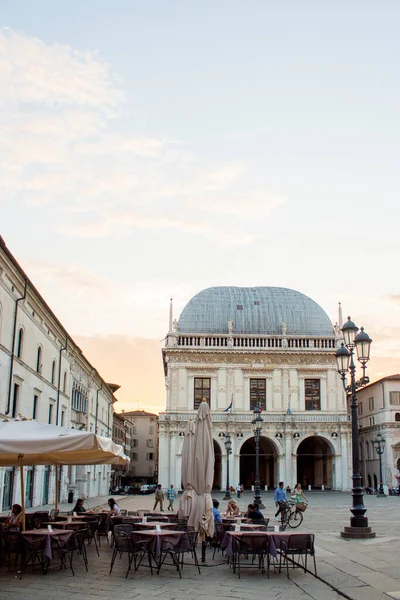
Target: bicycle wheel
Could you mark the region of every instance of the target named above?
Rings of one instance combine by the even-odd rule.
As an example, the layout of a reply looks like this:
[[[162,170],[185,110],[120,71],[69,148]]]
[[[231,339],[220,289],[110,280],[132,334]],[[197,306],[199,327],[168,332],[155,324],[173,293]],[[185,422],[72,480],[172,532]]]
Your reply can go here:
[[[288,523],[290,528],[296,528],[302,523],[303,519],[303,513],[300,511],[295,511],[290,513]]]

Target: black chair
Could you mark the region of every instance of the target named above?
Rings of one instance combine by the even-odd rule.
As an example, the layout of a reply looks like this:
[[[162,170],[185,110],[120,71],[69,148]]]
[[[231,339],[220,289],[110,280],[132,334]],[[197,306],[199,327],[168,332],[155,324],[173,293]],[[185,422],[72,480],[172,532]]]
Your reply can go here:
[[[197,546],[198,532],[194,530],[192,531],[186,531],[185,535],[182,537],[178,547],[181,555],[181,567],[184,563],[183,560],[184,554],[190,552],[198,571],[200,575],[201,573],[197,555],[196,548]]]
[[[75,548],[76,550],[75,537],[75,531],[66,540],[56,537],[52,537],[52,550],[59,556],[60,560],[60,569],[64,568],[67,569],[67,559],[69,562],[69,566],[71,570],[73,576],[74,576],[74,572],[72,564]]]
[[[106,540],[108,544],[109,543],[108,536],[111,526],[111,519],[107,518],[105,519],[100,519],[96,533],[98,542],[99,542],[99,546],[101,546],[101,539],[103,536]]]
[[[57,520],[58,517],[60,512],[58,509],[52,509],[50,512],[49,516],[49,520],[52,521],[53,521]]]
[[[97,537],[98,521],[96,517],[88,518],[90,517],[83,519],[86,524],[86,538],[88,541],[89,546],[93,541],[98,555],[99,557],[99,552],[97,542],[96,535]]]
[[[42,574],[46,572],[49,560],[43,556],[43,538],[39,537],[29,540],[23,536],[23,557],[20,575],[19,579],[21,579],[28,565],[32,565],[32,570],[38,564],[42,570]]]
[[[216,551],[220,551],[223,540],[227,531],[233,531],[235,526],[219,523],[215,523],[214,537],[211,541],[211,546],[215,547],[214,548],[213,557],[214,560]]]
[[[15,554],[15,565],[17,565],[19,556],[22,557],[24,549],[23,538],[18,527],[14,527],[3,530],[3,551],[4,557],[8,557],[8,570],[11,571],[11,554]]]
[[[263,574],[265,571],[265,565],[264,558],[266,554],[268,558],[268,539],[266,535],[254,536],[244,534],[239,537],[241,538],[234,539],[234,548],[233,571],[235,573],[237,568],[239,580],[241,576],[240,570],[242,565],[240,559],[242,555],[247,559],[252,556],[252,560],[251,564],[246,563],[245,567],[248,568],[253,567],[255,558],[258,558],[258,563],[257,568],[261,569]],[[269,569],[267,569],[268,578],[269,576]]]
[[[287,576],[289,579],[289,568],[303,568],[305,573],[307,570],[307,560],[308,556],[313,557],[315,577],[317,574],[315,552],[315,547],[314,542],[315,538],[314,534],[297,534],[293,535],[290,535],[286,541],[282,540],[278,540],[279,562],[279,574],[282,568],[286,566]],[[298,557],[299,562],[295,561],[295,557]]]
[[[82,556],[85,566],[87,572],[88,570],[88,562],[86,548],[85,543],[85,539],[87,539],[87,533],[86,529],[79,529],[75,531],[74,542],[74,546],[77,554]]]

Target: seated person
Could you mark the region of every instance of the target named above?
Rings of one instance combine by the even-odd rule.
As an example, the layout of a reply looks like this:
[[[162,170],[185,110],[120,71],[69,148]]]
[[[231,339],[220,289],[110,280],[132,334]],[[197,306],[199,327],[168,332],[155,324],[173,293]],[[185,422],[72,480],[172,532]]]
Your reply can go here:
[[[246,519],[251,521],[255,521],[264,519],[264,518],[258,507],[258,505],[252,503],[248,505],[248,509],[246,513],[245,514]]]
[[[3,524],[5,525],[3,526],[14,527],[19,527],[22,521],[22,508],[19,504],[15,504],[12,506],[12,510],[10,514],[5,520]]]
[[[78,514],[87,512],[83,505],[83,499],[79,498],[76,502],[76,504],[72,511],[74,514],[74,512]]]
[[[212,500],[213,506],[213,510],[212,508],[214,520],[215,523],[222,523],[222,518],[220,513],[218,509],[219,505],[219,504],[218,500],[214,499]]]
[[[292,496],[290,496],[294,499],[295,503],[308,503],[308,500],[303,491],[300,483],[298,483],[295,487],[292,492]]]
[[[226,516],[237,516],[240,514],[239,507],[237,503],[234,499],[230,499],[228,502],[227,508],[225,513],[223,514]]]
[[[116,516],[120,516],[121,514],[119,506],[117,504],[113,498],[111,498],[108,500],[108,504],[111,510],[111,513]]]

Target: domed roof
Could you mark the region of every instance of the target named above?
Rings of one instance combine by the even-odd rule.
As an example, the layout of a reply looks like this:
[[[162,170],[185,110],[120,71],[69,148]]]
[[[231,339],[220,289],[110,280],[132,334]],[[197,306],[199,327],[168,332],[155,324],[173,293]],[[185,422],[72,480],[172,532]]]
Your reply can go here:
[[[286,324],[286,335],[300,335],[325,337],[334,335],[331,321],[323,309],[312,299],[297,291],[285,288],[275,287],[237,287],[225,286],[208,288],[200,292],[191,299],[181,313],[178,324],[178,332],[187,333],[228,333],[228,322],[233,321],[232,332],[238,334],[261,334],[282,335],[282,323]]]

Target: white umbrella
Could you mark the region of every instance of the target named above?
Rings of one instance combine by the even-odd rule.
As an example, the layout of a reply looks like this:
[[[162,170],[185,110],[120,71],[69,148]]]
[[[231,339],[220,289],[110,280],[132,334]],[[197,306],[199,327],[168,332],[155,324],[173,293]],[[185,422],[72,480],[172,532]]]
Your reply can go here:
[[[197,496],[193,501],[188,523],[200,532],[201,537],[204,542],[206,537],[213,537],[214,533],[214,522],[212,508],[212,500],[211,496],[214,474],[214,448],[213,444],[211,414],[208,403],[203,399],[199,408],[196,423],[196,428],[193,443],[193,480],[192,484]]]
[[[21,479],[21,503],[23,511],[23,528],[25,528],[25,509],[23,465],[68,465],[111,464],[126,464],[130,460],[125,455],[122,446],[113,443],[110,439],[98,436],[94,433],[39,423],[35,421],[22,418],[13,420],[5,419],[0,424],[0,466],[19,466]],[[56,504],[57,502],[57,489],[56,491]]]
[[[192,419],[190,417],[185,429],[185,435],[182,450],[182,457],[181,478],[183,489],[183,493],[181,497],[178,514],[180,518],[186,518],[189,516],[193,499],[197,495],[193,488],[193,445],[195,430],[195,425]]]

